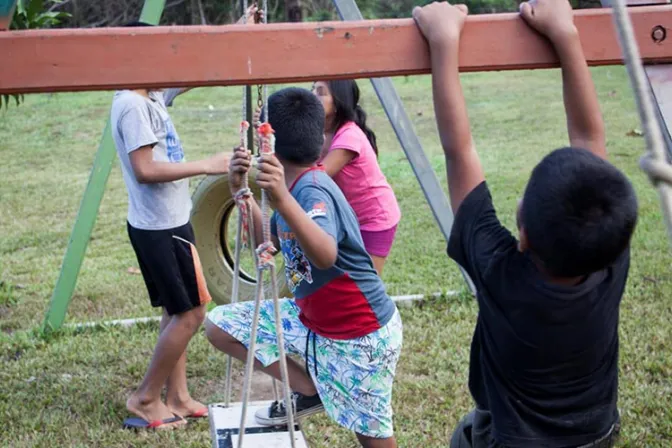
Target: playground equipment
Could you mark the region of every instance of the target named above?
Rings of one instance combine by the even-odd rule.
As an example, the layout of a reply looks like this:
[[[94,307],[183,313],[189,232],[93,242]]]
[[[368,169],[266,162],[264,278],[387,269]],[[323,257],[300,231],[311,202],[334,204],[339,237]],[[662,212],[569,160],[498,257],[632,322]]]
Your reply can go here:
[[[291,82],[322,79],[375,77],[428,73],[429,65],[425,43],[410,20],[363,21],[353,0],[335,0],[340,16],[355,23],[287,24],[253,28],[231,27],[182,27],[149,29],[59,30],[0,33],[0,54],[12,60],[12,71],[0,71],[0,94],[57,91],[101,90],[122,87],[146,88]],[[672,26],[672,6],[645,6],[631,10],[632,26],[622,0],[614,2],[616,30],[623,49],[646,133],[649,156],[643,159],[642,167],[659,189],[662,204],[672,240],[672,171],[665,161],[663,134],[664,120],[670,119],[670,67],[647,69],[649,86],[641,63],[672,63],[672,44],[666,33]],[[548,43],[530,30],[514,13],[469,17],[464,31],[460,63],[461,71],[528,69],[557,66],[557,60]],[[92,173],[45,324],[46,328],[57,328],[62,324],[114,155],[107,126]],[[445,237],[449,237],[452,215],[442,190],[421,149],[389,80],[373,79],[374,87],[394,127]],[[233,446],[233,435],[241,447],[244,434],[275,433],[277,446],[284,446],[288,434],[292,446],[303,446],[294,434],[300,434],[291,419],[281,438],[274,430],[249,428],[246,407],[251,374],[249,357],[242,408],[211,405],[211,425],[216,446]],[[575,20],[589,65],[622,64],[620,51],[608,29],[613,29],[610,12],[604,9],[575,12]],[[146,0],[142,20],[157,23],[165,2]],[[204,223],[219,226],[220,238],[230,215],[215,206],[218,214],[204,215]],[[202,191],[208,192],[226,185],[224,177],[204,181]],[[288,58],[281,58],[288,52],[312,55],[298,67]],[[0,28],[13,8],[13,2],[2,1],[0,5]],[[257,303],[264,294],[260,268],[254,284]],[[235,414],[241,421],[240,428],[223,428]],[[165,71],[138,70],[142,66],[153,67],[152,62],[161,63]],[[657,115],[648,96],[652,91],[659,97]],[[287,374],[283,366],[283,389],[288,400]],[[225,60],[221,58],[217,49],[231,49]],[[234,284],[242,284],[241,277],[236,275],[234,254]],[[81,65],[83,51],[91,56]],[[208,201],[204,192],[197,204]],[[273,287],[274,300],[278,295],[277,285]],[[228,247],[220,239],[219,248]],[[179,63],[189,57],[190,64]],[[271,276],[271,285],[278,280]],[[91,55],[90,47],[98,49]]]
[[[410,19],[265,25],[256,27],[233,26],[194,26],[129,29],[125,28],[65,30],[8,31],[0,33],[0,53],[12,62],[12,70],[0,71],[0,93],[97,90],[119,87],[153,88],[175,86],[242,85],[342,78],[356,78],[429,73],[429,62],[426,44]],[[557,66],[557,59],[548,42],[530,30],[516,14],[494,14],[469,17],[465,26],[461,47],[461,71],[529,69]],[[45,328],[59,328],[63,322],[94,222],[114,155],[109,129],[106,129],[83,200],[45,323]],[[667,37],[667,30],[672,28],[672,5],[635,7],[630,9],[636,39],[643,61],[648,64],[672,63],[672,38]],[[575,11],[575,20],[589,65],[621,64],[622,60],[609,11],[605,9]],[[440,199],[436,200],[431,188],[423,188],[445,237],[450,233],[451,212],[441,188],[434,189]],[[429,165],[417,166],[418,161],[426,161],[418,146],[405,148],[422,186],[439,185]],[[147,0],[143,13],[143,20],[156,22],[165,3],[160,0]],[[311,54],[299,66],[288,57],[277,56]],[[162,71],[136,69],[160,62]],[[397,110],[387,110],[389,116],[397,118],[404,115]],[[339,11],[343,14],[348,11],[346,2],[340,2]],[[219,56],[221,48],[228,49],[226,61]],[[82,52],[86,53],[88,63],[82,64]],[[397,135],[403,123],[396,122]],[[426,175],[432,180],[423,183]]]

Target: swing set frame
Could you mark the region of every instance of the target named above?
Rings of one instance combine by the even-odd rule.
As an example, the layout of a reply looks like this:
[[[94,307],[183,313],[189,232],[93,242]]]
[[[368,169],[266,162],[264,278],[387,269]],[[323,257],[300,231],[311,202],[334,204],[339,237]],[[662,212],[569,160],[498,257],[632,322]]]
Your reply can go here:
[[[177,26],[171,27],[0,31],[0,55],[12,63],[11,70],[0,71],[0,94],[105,90],[119,88],[197,87],[265,84],[346,78],[370,78],[445,238],[449,238],[453,216],[444,190],[423,150],[389,76],[426,74],[431,71],[426,43],[410,19],[386,20],[363,20],[354,0],[333,0],[344,22],[273,24],[257,27],[233,26]],[[460,47],[460,68],[462,72],[549,68],[558,66],[558,60],[549,43],[529,29],[516,14],[491,14],[468,17]],[[45,331],[58,329],[63,325],[115,156],[109,121],[104,130],[43,326]],[[629,8],[642,60],[647,64],[672,64],[672,6],[664,0],[636,0],[657,5]],[[609,9],[576,10],[575,20],[589,65],[619,65],[623,62]],[[657,95],[659,119],[662,124],[672,121],[672,83],[671,66],[648,71],[651,90]],[[145,0],[140,20],[157,25],[165,5],[165,0]],[[16,0],[0,0],[0,30],[13,10]],[[291,57],[277,58],[279,54],[292,55],[310,54],[311,58],[302,58],[300,68]],[[164,69],[160,71],[141,68],[157,66],[148,59],[155,59]],[[469,290],[475,292],[470,278],[462,271]],[[221,58],[221,48],[227,48],[227,58]],[[664,127],[670,151],[669,127]]]

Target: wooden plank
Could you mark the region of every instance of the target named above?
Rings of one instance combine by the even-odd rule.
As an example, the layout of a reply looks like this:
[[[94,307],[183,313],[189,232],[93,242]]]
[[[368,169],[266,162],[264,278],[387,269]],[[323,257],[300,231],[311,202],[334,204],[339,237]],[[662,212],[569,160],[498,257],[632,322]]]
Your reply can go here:
[[[626,0],[625,4],[628,6],[643,6],[658,5],[662,5],[669,4],[671,0]],[[603,0],[600,4],[604,7],[611,7],[611,0]]]
[[[124,88],[156,88],[174,86],[239,85],[254,83],[303,82],[316,79],[365,78],[429,73],[430,65],[426,43],[411,19],[368,21],[278,24],[250,27],[241,25],[138,28],[75,29],[0,32],[0,55],[12,62],[10,70],[0,70],[0,93],[96,90]],[[460,49],[460,67],[463,72],[478,71],[544,68],[557,66],[558,61],[548,42],[529,28],[516,13],[470,16],[466,24]],[[575,11],[575,19],[589,65],[621,64],[621,53],[614,32],[610,11],[605,9]],[[672,62],[672,37],[657,44],[651,39],[652,30],[657,26],[672,29],[672,6],[634,7],[631,12],[644,62]]]
[[[291,446],[291,440],[287,426],[281,427],[271,427],[259,425],[256,421],[254,415],[256,411],[269,408],[271,401],[265,402],[250,402],[246,416],[245,435],[242,444],[244,448],[285,448]],[[242,409],[241,403],[233,403],[231,408],[222,403],[208,405],[212,448],[235,448],[238,443],[239,426]],[[296,448],[308,448],[306,441],[297,424],[294,433],[295,444]]]

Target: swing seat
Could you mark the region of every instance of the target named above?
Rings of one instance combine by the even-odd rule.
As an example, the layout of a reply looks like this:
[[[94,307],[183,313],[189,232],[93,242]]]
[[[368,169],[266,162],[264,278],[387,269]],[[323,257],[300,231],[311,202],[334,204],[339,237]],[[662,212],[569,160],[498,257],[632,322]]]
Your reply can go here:
[[[257,410],[266,408],[271,405],[271,401],[257,401],[248,403],[243,444],[243,448],[286,448],[290,447],[289,433],[286,426],[273,427],[259,425],[256,421],[254,415]],[[209,417],[213,448],[237,448],[240,422],[242,407],[240,402],[235,402],[227,408],[224,403],[217,403],[209,405]],[[296,448],[309,448],[298,425],[295,425],[295,436]]]

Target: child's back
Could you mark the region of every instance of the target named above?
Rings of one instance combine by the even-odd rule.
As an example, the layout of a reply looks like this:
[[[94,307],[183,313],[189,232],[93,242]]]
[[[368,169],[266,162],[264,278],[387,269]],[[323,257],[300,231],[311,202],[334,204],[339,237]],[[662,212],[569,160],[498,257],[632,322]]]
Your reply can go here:
[[[630,241],[637,219],[637,201],[629,180],[606,160],[603,120],[568,0],[536,0],[521,6],[522,18],[549,39],[561,61],[570,148],[555,150],[534,168],[518,210],[519,242],[498,221],[472,137],[460,83],[458,54],[460,33],[465,19],[466,7],[435,3],[413,12],[418,25],[430,44],[435,109],[446,159],[451,203],[456,214],[448,248],[449,255],[465,268],[476,285],[479,314],[471,349],[469,386],[477,408],[458,425],[451,442],[451,447],[608,447],[614,442],[619,426],[617,399],[619,306],[628,274]]]
[[[587,275],[576,284],[563,285],[551,282],[550,277],[541,271],[529,251],[520,252],[518,241],[498,221],[486,183],[482,183],[465,198],[457,214],[448,249],[449,255],[468,271],[478,290],[479,315],[472,342],[469,386],[478,409],[489,411],[494,417],[493,437],[500,442],[514,446],[543,442],[552,446],[577,446],[592,440],[590,436],[606,433],[617,419],[618,327],[619,306],[626,282],[629,265],[629,249],[624,252],[605,268]]]

